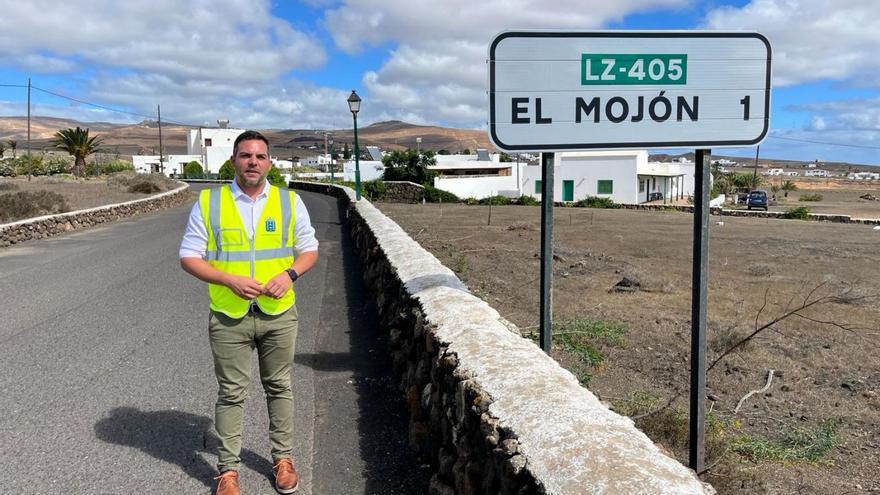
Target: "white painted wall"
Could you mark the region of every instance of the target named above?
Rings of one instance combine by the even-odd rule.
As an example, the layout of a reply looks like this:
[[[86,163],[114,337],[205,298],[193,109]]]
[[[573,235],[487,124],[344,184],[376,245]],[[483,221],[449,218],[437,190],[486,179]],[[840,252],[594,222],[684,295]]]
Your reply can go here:
[[[638,203],[638,188],[637,171],[639,163],[647,163],[647,151],[638,151],[606,152],[576,152],[556,154],[554,174],[554,201],[563,201],[563,185],[566,180],[574,180],[574,202],[590,196],[597,197],[608,197],[618,203]],[[536,191],[536,181],[541,180],[541,166],[521,166],[520,182],[522,194],[529,195],[541,200],[541,193]],[[612,194],[598,194],[598,180],[613,180],[613,190]]]
[[[245,130],[239,129],[200,128],[189,130],[187,140],[187,155],[198,155],[206,173],[217,173],[224,162],[231,157],[235,139]],[[211,146],[206,146],[206,139],[211,139]]]
[[[434,178],[434,187],[450,192],[462,199],[471,198],[480,199],[501,194],[502,191],[507,192],[512,192],[517,191],[516,176],[506,176],[462,177],[447,176]]]
[[[367,160],[360,160],[359,165],[361,181],[368,181],[382,178],[384,171],[384,167],[381,161]],[[355,160],[343,162],[344,180],[349,181],[355,181]]]
[[[185,164],[191,161],[196,161],[202,164],[202,156],[198,155],[166,155],[164,164],[165,168],[164,172],[168,177],[172,174],[182,174]],[[136,171],[140,173],[158,173],[159,169],[160,159],[159,155],[132,155],[132,162]]]

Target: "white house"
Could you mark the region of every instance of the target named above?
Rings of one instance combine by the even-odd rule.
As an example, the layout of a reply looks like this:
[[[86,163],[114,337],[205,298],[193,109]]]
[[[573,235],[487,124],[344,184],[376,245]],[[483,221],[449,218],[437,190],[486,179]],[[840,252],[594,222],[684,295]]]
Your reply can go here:
[[[683,189],[678,168],[686,164],[669,164],[649,166],[647,150],[637,150],[635,151],[601,151],[557,153],[554,162],[554,200],[568,202],[581,200],[589,196],[610,198],[614,202],[635,204],[652,198],[661,199],[667,195],[672,200],[673,188],[677,192]],[[542,188],[540,166],[522,166],[521,193],[540,199]],[[676,189],[671,187],[673,179],[678,180]],[[658,198],[651,193],[661,193]]]
[[[186,164],[192,161],[196,161],[202,164],[202,156],[198,155],[168,155],[164,156],[164,170],[162,169],[159,155],[132,155],[132,162],[136,171],[140,173],[159,173],[163,172],[167,175],[174,174],[182,174]]]
[[[880,173],[866,172],[854,172],[856,173],[851,173],[846,177],[850,180],[880,180]]]
[[[771,176],[780,176],[784,174],[784,170],[781,168],[771,168],[773,169],[769,169],[762,173],[762,175]]]
[[[440,189],[451,192],[461,198],[475,198],[480,199],[491,196],[500,195],[511,197],[517,197],[521,194],[515,173],[516,167],[516,162],[500,162],[500,154],[490,154],[485,150],[479,149],[476,154],[464,155],[435,155],[436,164],[428,168],[438,174],[434,181],[434,186]],[[518,168],[522,170],[523,164]]]
[[[828,171],[823,169],[813,169],[805,171],[805,176],[810,177],[828,177],[829,175]]]
[[[241,129],[227,128],[228,121],[218,119],[219,128],[209,128],[205,127],[189,130],[187,140],[187,155],[201,157],[197,161],[201,162],[206,173],[218,173],[222,164],[232,156],[234,141],[245,130]]]
[[[313,168],[324,171],[330,171],[330,167],[336,165],[337,161],[328,154],[321,154],[301,159],[299,165]]]

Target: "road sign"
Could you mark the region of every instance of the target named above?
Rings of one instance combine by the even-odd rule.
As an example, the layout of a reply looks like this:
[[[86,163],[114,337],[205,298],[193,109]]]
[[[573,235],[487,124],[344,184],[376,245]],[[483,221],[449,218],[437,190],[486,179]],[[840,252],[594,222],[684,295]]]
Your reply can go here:
[[[750,146],[761,142],[769,129],[771,63],[770,41],[758,33],[732,32],[626,31],[567,32],[553,31],[509,31],[496,36],[489,49],[490,138],[497,147],[510,151],[555,151],[593,149]]]

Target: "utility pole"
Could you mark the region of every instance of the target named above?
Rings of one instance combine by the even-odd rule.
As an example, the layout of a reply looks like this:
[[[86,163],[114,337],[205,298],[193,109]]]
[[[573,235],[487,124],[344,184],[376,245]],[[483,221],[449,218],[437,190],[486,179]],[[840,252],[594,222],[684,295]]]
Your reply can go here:
[[[757,177],[758,159],[759,155],[760,145],[758,145],[756,149],[756,153],[753,171],[753,184],[757,184]]]
[[[164,174],[164,159],[162,137],[161,114],[161,110],[160,105],[157,104],[158,125],[159,139],[159,146],[160,158],[159,171]]]
[[[31,79],[29,76],[28,81],[27,106],[27,146],[28,168],[28,180],[30,183],[32,174],[31,145]]]

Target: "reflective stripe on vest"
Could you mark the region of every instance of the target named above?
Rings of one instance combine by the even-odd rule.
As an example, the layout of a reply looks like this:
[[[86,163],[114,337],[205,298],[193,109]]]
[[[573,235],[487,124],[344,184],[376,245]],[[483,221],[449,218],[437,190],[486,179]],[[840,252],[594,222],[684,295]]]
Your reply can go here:
[[[294,192],[270,185],[263,210],[252,237],[248,237],[247,232],[241,219],[229,185],[202,191],[199,202],[208,234],[206,259],[213,267],[234,275],[248,276],[263,284],[273,277],[290,268],[293,263],[295,238],[292,228],[295,224]],[[209,284],[209,293],[212,309],[234,318],[242,318],[247,312],[251,301],[239,297],[230,289],[221,285]],[[265,314],[281,314],[295,304],[295,295],[292,285],[290,290],[278,300],[269,296],[258,296],[255,302]]]

